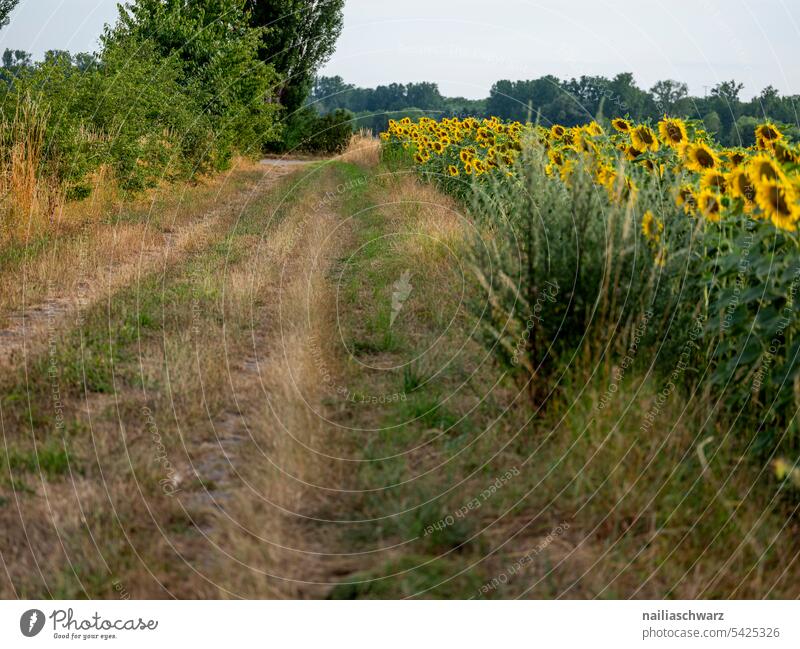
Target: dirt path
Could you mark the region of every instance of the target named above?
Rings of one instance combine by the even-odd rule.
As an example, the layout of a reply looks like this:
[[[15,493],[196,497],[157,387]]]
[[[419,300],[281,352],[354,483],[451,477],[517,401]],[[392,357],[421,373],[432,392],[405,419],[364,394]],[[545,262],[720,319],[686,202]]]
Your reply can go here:
[[[141,238],[139,247],[132,246],[110,257],[108,265],[88,267],[79,259],[78,278],[70,287],[47,290],[45,299],[28,305],[23,298],[23,307],[7,315],[7,322],[0,330],[0,366],[13,366],[44,348],[48,338],[75,324],[76,319],[83,310],[116,290],[155,270],[162,269],[180,262],[191,249],[212,236],[226,216],[236,215],[257,195],[265,191],[281,178],[308,164],[308,160],[290,159],[266,159],[261,162],[264,169],[262,178],[245,186],[208,211],[197,215],[194,219],[154,238]],[[130,241],[122,241],[118,244],[123,247],[130,245]],[[116,244],[116,232],[113,239]]]

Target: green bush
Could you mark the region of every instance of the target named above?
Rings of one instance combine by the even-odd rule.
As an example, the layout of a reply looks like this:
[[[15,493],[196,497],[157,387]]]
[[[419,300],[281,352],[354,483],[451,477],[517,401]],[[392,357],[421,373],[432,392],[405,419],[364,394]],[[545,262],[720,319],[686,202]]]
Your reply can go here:
[[[339,110],[321,116],[312,108],[307,107],[300,110],[288,120],[283,148],[287,151],[299,151],[318,154],[334,155],[342,152],[347,146],[352,135],[352,114],[347,111]]]

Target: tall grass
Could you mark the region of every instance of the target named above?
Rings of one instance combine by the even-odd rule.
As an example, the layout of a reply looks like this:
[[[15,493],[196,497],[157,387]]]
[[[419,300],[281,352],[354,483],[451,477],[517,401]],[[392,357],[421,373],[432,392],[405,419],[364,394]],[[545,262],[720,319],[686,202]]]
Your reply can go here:
[[[4,239],[32,229],[39,229],[43,223],[53,219],[61,197],[57,187],[42,175],[47,123],[49,111],[26,94],[16,105],[13,116],[3,117],[0,123],[0,194],[3,198],[0,203],[2,230],[0,236]]]

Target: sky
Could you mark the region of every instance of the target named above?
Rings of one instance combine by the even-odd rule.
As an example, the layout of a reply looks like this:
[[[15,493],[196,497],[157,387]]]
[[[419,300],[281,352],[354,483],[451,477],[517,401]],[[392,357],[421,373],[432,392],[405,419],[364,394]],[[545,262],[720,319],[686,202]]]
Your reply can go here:
[[[702,95],[718,82],[734,78],[746,85],[742,96],[749,97],[771,84],[784,94],[800,94],[800,0],[457,0],[346,0],[343,32],[335,53],[321,73],[342,76],[347,82],[367,87],[394,82],[435,81],[446,96],[486,97],[493,82],[499,79],[528,79],[550,74],[563,78],[591,74],[610,76],[623,71],[633,72],[640,87],[649,88],[659,79],[671,78],[687,82],[693,94]],[[94,50],[105,23],[115,20],[117,0],[21,0],[10,25],[0,32],[0,48],[28,49],[38,57],[47,49]]]

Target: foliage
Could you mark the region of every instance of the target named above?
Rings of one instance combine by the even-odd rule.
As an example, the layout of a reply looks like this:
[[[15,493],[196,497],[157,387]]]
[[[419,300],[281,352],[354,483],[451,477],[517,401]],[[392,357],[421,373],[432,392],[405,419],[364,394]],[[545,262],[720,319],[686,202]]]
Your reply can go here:
[[[413,107],[430,117],[497,117],[501,119],[523,121],[528,119],[550,125],[578,126],[594,119],[603,122],[602,115],[625,115],[637,121],[656,121],[667,115],[693,120],[711,119],[716,139],[727,146],[751,146],[752,128],[742,128],[741,119],[752,119],[759,123],[766,119],[793,125],[786,133],[796,138],[800,135],[797,123],[797,96],[781,97],[773,87],[767,87],[757,96],[746,102],[740,99],[741,85],[733,81],[725,81],[712,88],[707,97],[691,97],[686,84],[672,80],[660,80],[648,91],[638,88],[631,73],[622,73],[611,79],[600,76],[584,76],[564,81],[550,74],[534,80],[499,80],[492,86],[489,98],[482,100],[442,97],[436,84],[392,84],[371,89],[358,88],[346,83],[339,77],[322,77],[317,79],[310,101],[321,113],[342,107],[357,113],[370,113],[369,121],[376,123],[375,132],[387,129],[388,118],[380,118],[381,114]],[[412,92],[418,86],[425,87],[424,93]],[[358,126],[373,126],[365,121]]]
[[[800,310],[796,309],[800,285],[800,149],[773,123],[757,124],[752,147],[717,148],[699,123],[665,118],[654,127],[617,118],[608,133],[595,122],[575,128],[472,119],[404,119],[391,124],[382,137],[389,156],[410,155],[422,174],[471,204],[474,215],[484,223],[485,236],[476,239],[472,256],[475,275],[486,299],[478,304],[483,340],[509,372],[527,385],[535,397],[550,389],[548,356],[628,364],[640,361],[659,370],[667,397],[671,390],[706,390],[711,400],[739,420],[748,432],[746,446],[765,454],[800,455],[800,442],[792,416],[800,401]],[[792,477],[792,464],[780,457],[775,470]]]
[[[350,140],[353,133],[352,124],[353,115],[346,111],[340,110],[322,116],[312,109],[304,108],[291,117],[287,126],[285,145],[288,151],[302,151],[332,155],[343,152]]]
[[[279,108],[273,97],[278,78],[273,68],[258,58],[264,30],[252,27],[240,0],[205,0],[187,5],[179,0],[137,0],[121,8],[119,22],[106,30],[99,55],[49,51],[41,62],[33,63],[25,52],[4,52],[2,74],[5,83],[0,96],[0,175],[6,199],[2,210],[18,219],[45,204],[51,220],[59,200],[85,198],[92,191],[91,175],[102,167],[110,170],[123,191],[138,191],[164,181],[183,179],[226,168],[235,152],[258,155],[266,143],[280,139]],[[33,133],[37,142],[42,133],[42,148],[28,146]],[[7,189],[25,186],[25,192]]]
[[[265,142],[276,139],[275,117],[279,106],[269,100],[279,79],[272,68],[257,57],[265,30],[249,27],[250,18],[239,0],[206,0],[188,5],[181,0],[137,0],[132,5],[122,8],[118,24],[106,33],[104,40],[106,48],[123,48],[130,52],[149,46],[159,58],[178,63],[181,74],[177,81],[186,88],[194,102],[211,121],[218,155],[225,161],[235,147],[241,150],[259,150]]]
[[[9,24],[9,15],[14,8],[18,4],[19,0],[0,0],[0,28],[1,28]]]
[[[342,11],[345,0],[247,0],[247,6],[251,12],[253,25],[264,29],[259,52],[263,61],[274,67],[284,80],[280,90],[280,100],[290,116],[301,107],[309,92],[315,75],[320,66],[325,63],[333,52],[342,28]]]

